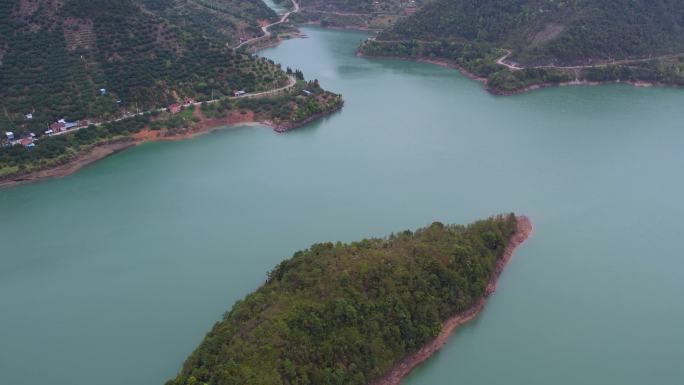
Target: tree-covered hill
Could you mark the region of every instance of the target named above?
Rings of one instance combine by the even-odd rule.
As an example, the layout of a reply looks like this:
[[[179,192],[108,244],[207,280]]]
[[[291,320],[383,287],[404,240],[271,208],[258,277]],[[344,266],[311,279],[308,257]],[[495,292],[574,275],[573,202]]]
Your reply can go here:
[[[437,0],[428,4],[414,15],[400,21],[380,36],[381,40],[413,39],[424,40],[464,39],[468,41],[494,44],[500,47],[513,49],[516,60],[528,64],[548,63],[557,64],[587,63],[592,60],[644,57],[684,52],[684,1],[680,0],[487,0]]]
[[[349,244],[335,243],[316,244],[283,262],[270,273],[265,284],[234,306],[213,328],[185,363],[179,375],[166,384],[171,385],[209,384],[214,385],[363,385],[387,372],[391,366],[406,355],[414,352],[436,336],[444,320],[470,307],[484,295],[497,263],[515,231],[518,219],[513,214],[477,222],[469,226],[447,226],[437,223],[414,232],[406,231],[381,239],[367,239]]]
[[[112,117],[124,111],[140,111],[163,106],[187,97],[198,98],[231,94],[234,90],[259,91],[285,84],[287,77],[279,67],[266,60],[258,60],[243,52],[235,52],[229,48],[244,39],[261,34],[258,20],[277,20],[276,14],[260,1],[237,0],[0,0],[0,131],[14,131],[20,135],[30,131],[41,134],[47,125],[60,118],[71,120]]]
[[[370,56],[390,56],[444,61],[458,66],[486,82],[488,90],[501,94],[510,94],[538,87],[563,83],[624,81],[633,83],[684,85],[684,0],[435,0],[428,3],[413,15],[401,20],[361,46],[361,52]]]

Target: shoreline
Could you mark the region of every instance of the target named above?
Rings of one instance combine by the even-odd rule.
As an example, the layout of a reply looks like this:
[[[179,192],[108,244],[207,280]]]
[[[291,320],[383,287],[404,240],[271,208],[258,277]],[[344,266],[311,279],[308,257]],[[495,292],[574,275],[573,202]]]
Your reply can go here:
[[[52,165],[25,173],[12,175],[5,178],[0,178],[0,189],[15,187],[21,185],[45,180],[62,178],[73,174],[89,165],[132,147],[151,142],[176,141],[187,140],[207,134],[217,130],[235,128],[241,126],[251,126],[262,125],[270,128],[277,133],[284,133],[295,129],[332,114],[342,109],[343,104],[329,111],[320,112],[299,121],[276,124],[267,119],[257,119],[252,111],[244,115],[237,111],[222,118],[207,118],[201,115],[200,120],[195,127],[178,130],[153,130],[145,129],[123,138],[104,141],[76,154],[71,158],[60,164]],[[201,110],[197,106],[194,114],[201,114]]]
[[[285,133],[292,130],[296,129],[320,119],[330,116],[342,109],[344,105],[344,100],[340,105],[328,111],[319,112],[301,120],[297,121],[282,123],[277,125],[273,125],[270,121],[264,121],[262,124],[272,127],[275,132],[280,133]]]
[[[658,82],[623,80],[595,81],[579,79],[557,83],[550,83],[550,82],[534,84],[518,89],[510,91],[506,91],[492,88],[488,86],[488,79],[480,76],[476,75],[460,65],[450,60],[436,58],[418,57],[387,56],[383,55],[368,55],[358,51],[356,56],[371,59],[399,60],[426,63],[436,65],[443,67],[457,69],[460,73],[469,78],[483,83],[485,91],[497,96],[513,96],[527,92],[545,88],[574,86],[583,85],[596,86],[614,84],[625,84],[640,88],[659,87],[664,87],[679,88],[683,86]]]
[[[510,91],[506,91],[488,88],[486,86],[486,90],[497,96],[513,96],[527,92],[546,88],[559,87],[564,87],[585,85],[590,86],[597,86],[615,84],[624,84],[639,88],[661,87],[676,88],[680,88],[681,86],[675,84],[671,84],[656,82],[625,80],[600,81],[582,80],[577,79],[575,80],[556,83],[543,83],[535,84],[516,90]]]
[[[120,139],[110,140],[100,144],[96,144],[91,148],[77,154],[63,163],[36,170],[4,179],[0,179],[0,189],[13,187],[38,181],[61,178],[73,174],[85,167],[98,161],[137,145],[135,139],[131,137]]]
[[[503,253],[496,263],[494,272],[482,297],[469,308],[453,316],[445,321],[439,334],[435,338],[420,349],[404,358],[396,364],[384,375],[368,383],[368,385],[397,385],[417,367],[440,350],[455,330],[462,325],[474,319],[480,314],[491,295],[495,292],[499,277],[519,246],[525,242],[533,232],[533,226],[531,220],[524,216],[516,216],[517,222],[516,231],[511,237]]]
[[[464,67],[452,61],[444,59],[421,57],[408,57],[384,55],[367,55],[357,50],[356,56],[361,58],[374,59],[394,60],[401,61],[408,61],[424,63],[435,65],[443,67],[456,69],[465,76],[473,80],[480,81],[486,85],[487,81],[487,78],[481,77],[473,73]]]

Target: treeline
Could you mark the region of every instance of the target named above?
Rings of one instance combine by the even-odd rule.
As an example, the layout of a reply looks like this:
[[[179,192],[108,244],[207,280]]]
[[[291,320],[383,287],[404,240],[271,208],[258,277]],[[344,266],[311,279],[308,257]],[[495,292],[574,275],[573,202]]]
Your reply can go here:
[[[618,81],[644,82],[665,84],[670,85],[684,86],[684,56],[680,56],[670,60],[641,63],[637,63],[627,66],[612,66],[584,69],[581,74],[583,80],[603,82]]]
[[[381,239],[367,239],[349,244],[335,243],[316,244],[286,260],[269,273],[267,282],[256,291],[234,305],[213,328],[185,363],[179,375],[166,385],[193,385],[197,384],[232,385],[364,385],[386,372],[397,361],[420,348],[438,333],[444,320],[469,307],[483,295],[497,261],[515,230],[517,219],[512,214],[477,222],[467,227],[436,223],[414,232],[406,231]]]

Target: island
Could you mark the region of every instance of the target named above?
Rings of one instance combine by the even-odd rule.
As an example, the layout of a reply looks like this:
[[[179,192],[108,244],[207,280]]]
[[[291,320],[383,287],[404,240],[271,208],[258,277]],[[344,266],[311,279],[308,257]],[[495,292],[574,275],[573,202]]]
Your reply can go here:
[[[297,252],[270,272],[265,283],[255,291],[236,303],[212,329],[187,360],[179,374],[165,385],[227,384],[256,385],[301,384],[395,385],[414,368],[438,350],[457,327],[477,316],[496,288],[497,280],[516,249],[531,234],[532,226],[529,218],[509,214],[478,221],[467,226],[447,225],[437,222],[419,230],[394,233],[385,238],[373,238],[345,244],[339,242],[315,244],[306,250]]]
[[[425,4],[416,12],[402,19],[361,45],[358,53],[364,56],[409,59],[456,67],[471,77],[485,83],[488,90],[498,95],[509,95],[546,86],[622,82],[640,86],[655,85],[682,86],[684,81],[684,9],[679,3],[663,0],[601,0],[554,1],[542,0],[434,0]]]
[[[282,66],[253,52],[256,45],[271,38],[269,30],[287,21],[289,13],[278,15],[261,1],[239,0],[196,0],[178,1],[156,0],[94,0],[36,1],[0,0],[0,188],[30,181],[67,175],[92,162],[133,145],[153,140],[183,139],[229,124],[258,122],[271,126],[276,132],[285,132],[339,110],[344,102],[341,96],[323,89],[316,79],[307,80],[301,71]]]

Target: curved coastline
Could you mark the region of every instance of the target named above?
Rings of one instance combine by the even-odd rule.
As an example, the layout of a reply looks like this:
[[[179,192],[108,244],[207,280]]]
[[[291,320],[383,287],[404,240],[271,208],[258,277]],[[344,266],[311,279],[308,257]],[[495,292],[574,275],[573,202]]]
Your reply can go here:
[[[432,64],[444,67],[457,69],[464,75],[473,80],[477,80],[486,84],[487,79],[479,76],[473,73],[456,63],[445,59],[422,57],[421,56],[415,57],[408,57],[385,55],[369,55],[357,50],[356,56],[369,59],[379,59],[390,60],[409,61]]]
[[[172,130],[145,130],[124,138],[106,141],[95,145],[84,151],[78,153],[62,163],[20,174],[16,174],[0,179],[0,189],[14,187],[20,185],[44,180],[61,178],[73,174],[86,166],[134,146],[149,142],[166,141],[178,141],[193,138],[220,129],[248,125],[263,125],[271,128],[278,133],[285,133],[337,112],[343,107],[343,104],[333,109],[315,114],[299,121],[275,124],[271,120],[255,119],[253,114],[249,114],[243,117],[239,114],[232,114],[225,118],[201,118],[196,127],[180,131]]]
[[[602,81],[576,80],[554,83],[549,82],[534,84],[515,90],[507,91],[489,87],[487,78],[479,76],[471,72],[467,69],[452,61],[444,59],[423,57],[422,56],[414,57],[408,57],[384,55],[367,55],[357,50],[356,56],[371,59],[399,60],[426,63],[444,67],[457,69],[460,73],[469,78],[483,83],[485,90],[496,96],[512,96],[539,89],[545,88],[584,85],[596,86],[600,85],[617,84],[627,84],[636,87],[664,87],[681,88],[677,85],[658,82],[619,80]]]
[[[517,216],[517,227],[502,255],[497,262],[494,273],[490,279],[484,294],[476,303],[466,310],[457,314],[445,321],[439,334],[430,342],[416,352],[409,355],[397,363],[384,375],[370,382],[369,385],[397,385],[418,366],[440,350],[447,341],[452,333],[459,327],[475,318],[481,313],[489,298],[496,290],[499,277],[519,246],[525,242],[531,235],[533,231],[532,221],[527,216]]]
[[[59,178],[73,174],[88,165],[134,146],[138,143],[131,137],[121,139],[111,140],[95,145],[87,150],[80,152],[63,163],[51,166],[26,173],[12,176],[4,179],[0,179],[0,189],[7,188],[29,183],[43,180]]]

